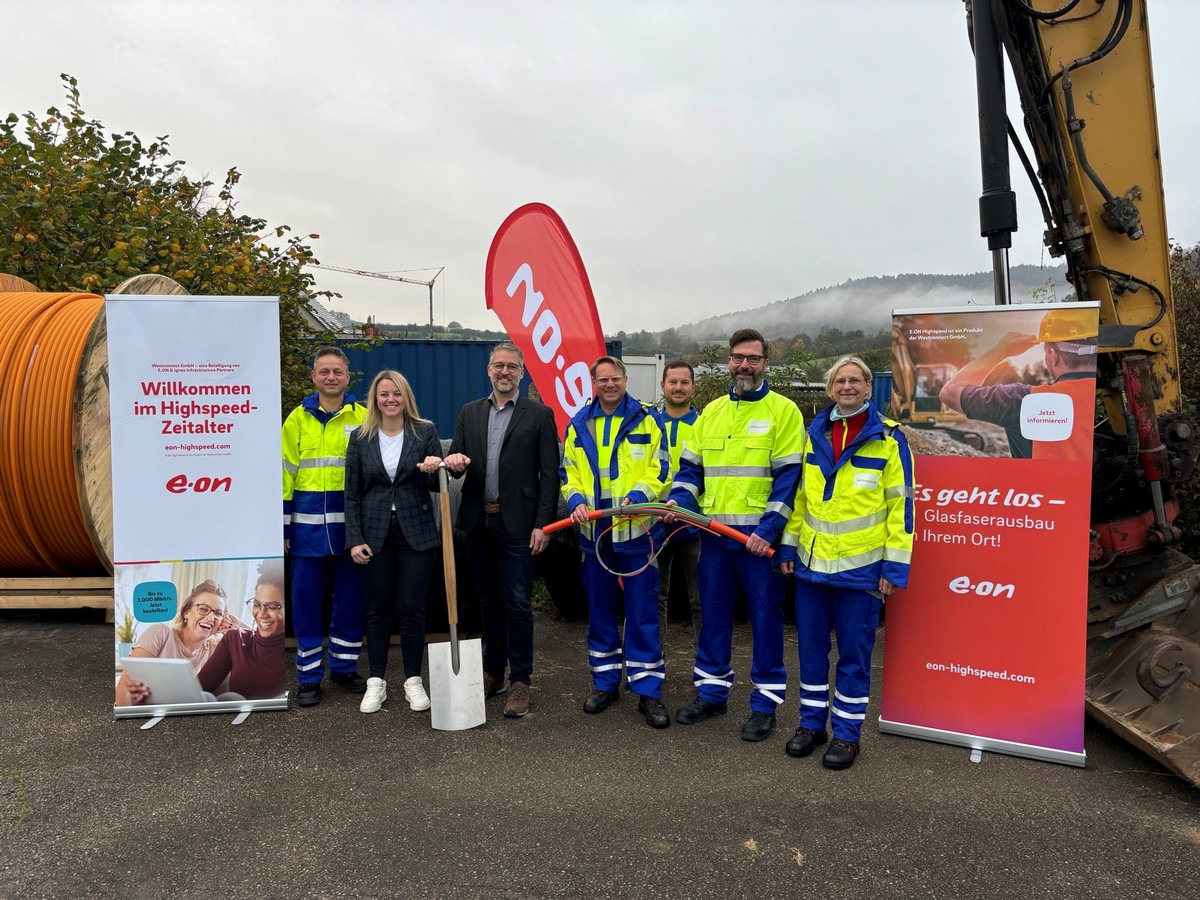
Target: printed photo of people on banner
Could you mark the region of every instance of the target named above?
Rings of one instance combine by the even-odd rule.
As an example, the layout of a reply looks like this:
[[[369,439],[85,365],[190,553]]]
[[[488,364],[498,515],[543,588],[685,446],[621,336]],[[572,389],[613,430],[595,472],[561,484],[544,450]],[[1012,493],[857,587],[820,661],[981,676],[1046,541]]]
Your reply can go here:
[[[117,617],[117,676],[115,706],[128,706],[256,700],[286,697],[284,649],[285,633],[284,568],[281,558],[252,561],[206,561],[128,565],[118,570],[115,586]]]
[[[885,731],[1082,766],[1087,575],[1092,445],[1095,416],[1098,307],[1094,302],[896,311],[893,317],[893,410],[915,455],[917,518],[910,589],[889,605],[880,727]]]

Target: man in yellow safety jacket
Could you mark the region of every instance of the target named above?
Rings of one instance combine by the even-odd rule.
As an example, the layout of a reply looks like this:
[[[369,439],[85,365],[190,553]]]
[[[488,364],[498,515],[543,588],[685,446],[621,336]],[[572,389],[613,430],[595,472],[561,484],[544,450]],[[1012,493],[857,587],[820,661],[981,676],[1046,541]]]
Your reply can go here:
[[[316,350],[312,378],[317,390],[290,413],[282,428],[285,545],[292,558],[292,624],[297,643],[298,706],[313,706],[320,702],[325,650],[324,603],[326,582],[332,573],[334,584],[332,618],[328,629],[331,681],[352,693],[365,693],[366,682],[356,669],[363,642],[365,610],[360,578],[345,546],[344,484],[346,447],[351,434],[363,421],[367,410],[345,391],[349,384],[349,362],[344,350],[326,345]]]
[[[683,450],[668,502],[698,511],[748,536],[744,546],[732,538],[704,533],[698,573],[702,617],[693,680],[698,692],[694,701],[676,711],[676,722],[689,725],[725,713],[734,675],[731,665],[733,609],[740,587],[746,594],[753,635],[751,713],[742,730],[743,740],[762,741],[774,730],[776,707],[786,699],[786,672],[783,660],[783,600],[786,581],[767,554],[781,537],[789,517],[803,459],[804,437],[802,414],[791,400],[771,390],[765,378],[769,363],[765,338],[755,329],[741,329],[730,338],[729,368],[733,381],[728,394],[707,404],[693,427],[692,444]]]
[[[657,613],[658,571],[648,558],[662,540],[662,525],[647,519],[588,519],[588,511],[661,500],[669,480],[669,461],[663,428],[657,412],[627,394],[625,367],[620,360],[604,355],[590,367],[597,397],[572,418],[565,435],[563,467],[560,471],[563,496],[572,519],[580,528],[580,544],[584,555],[583,578],[589,605],[588,653],[594,690],[584,703],[585,713],[600,713],[618,698],[623,667],[632,691],[640,697],[639,711],[652,728],[667,728],[671,720],[660,700],[665,670]],[[624,587],[625,629],[623,649],[616,611],[618,592]]]

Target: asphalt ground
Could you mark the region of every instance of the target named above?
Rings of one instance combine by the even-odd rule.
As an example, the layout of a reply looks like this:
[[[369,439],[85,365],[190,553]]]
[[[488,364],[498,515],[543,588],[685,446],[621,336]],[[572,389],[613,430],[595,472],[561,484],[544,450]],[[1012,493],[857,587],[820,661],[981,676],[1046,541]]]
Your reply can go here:
[[[332,688],[316,708],[254,714],[239,727],[225,714],[170,718],[149,730],[112,717],[112,629],[97,612],[0,612],[0,897],[758,897],[1193,897],[1200,882],[1200,792],[1089,721],[1085,769],[990,754],[973,764],[966,749],[878,733],[873,703],[858,764],[846,772],[827,771],[816,756],[796,761],[783,753],[797,716],[791,699],[770,739],[753,745],[738,738],[747,711],[748,627],[736,631],[735,667],[739,673],[729,716],[656,732],[645,725],[630,694],[600,716],[581,713],[588,690],[584,626],[538,614],[532,711],[521,721],[502,718],[503,697],[488,700],[488,724],[467,732],[434,732],[428,714],[409,711],[398,684],[381,714],[359,714],[358,698]],[[668,674],[664,698],[671,709],[690,700],[691,630],[673,622],[667,637]],[[795,634],[789,636],[789,666],[795,693]]]

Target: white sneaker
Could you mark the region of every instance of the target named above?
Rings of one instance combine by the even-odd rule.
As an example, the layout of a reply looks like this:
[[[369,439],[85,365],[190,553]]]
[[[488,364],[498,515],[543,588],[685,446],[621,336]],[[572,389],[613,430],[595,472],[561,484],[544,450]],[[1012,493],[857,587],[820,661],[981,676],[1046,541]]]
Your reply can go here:
[[[428,710],[432,704],[424,688],[420,676],[413,676],[405,681],[404,686],[405,694],[412,710],[417,711]]]
[[[387,696],[387,688],[384,679],[370,676],[367,680],[367,688],[360,705],[360,713],[373,713],[379,711]]]

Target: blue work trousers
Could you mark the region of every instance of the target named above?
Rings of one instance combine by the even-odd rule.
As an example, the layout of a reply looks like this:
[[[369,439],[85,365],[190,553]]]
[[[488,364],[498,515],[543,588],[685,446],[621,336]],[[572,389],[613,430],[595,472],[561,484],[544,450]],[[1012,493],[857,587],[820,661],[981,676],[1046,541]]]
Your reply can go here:
[[[658,571],[653,564],[638,574],[619,577],[602,568],[594,553],[584,553],[583,578],[589,605],[588,653],[594,689],[612,692],[619,690],[622,667],[626,670],[628,681],[633,692],[641,696],[660,698],[665,674],[665,663],[661,648],[657,607]],[[613,553],[610,542],[603,542],[601,551],[606,565],[615,571],[631,571],[646,561],[642,555],[621,555]],[[617,615],[617,602],[623,585],[625,617],[623,646]]]
[[[358,571],[347,550],[338,555],[317,557],[297,556],[292,557],[292,625],[297,644],[296,662],[298,682],[302,684],[320,683],[324,677],[325,659],[324,599],[328,577],[332,573],[334,586],[331,621],[329,627],[329,669],[335,676],[356,672],[364,634],[364,598]]]
[[[796,579],[795,608],[798,637],[800,672],[800,727],[824,732],[827,718],[832,718],[832,736],[845,741],[858,742],[869,701],[872,655],[882,600],[865,590],[834,587]],[[832,702],[830,698],[829,672],[830,634],[832,628],[836,636],[838,656]]]
[[[533,619],[531,601],[534,566],[528,536],[522,539],[513,538],[506,529],[501,514],[484,515],[467,537],[468,549],[476,591],[479,601],[484,637],[483,670],[502,681],[507,662],[510,682],[530,683],[533,665]]]
[[[731,663],[734,607],[740,584],[746,595],[752,632],[751,690],[750,703],[752,711],[774,714],[777,706],[785,701],[787,677],[783,659],[783,599],[785,591],[785,576],[774,570],[770,558],[753,556],[739,543],[727,538],[705,535],[698,568],[702,617],[693,680],[699,696],[710,703],[725,704],[735,678]]]

